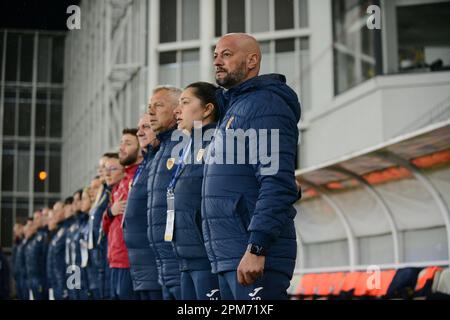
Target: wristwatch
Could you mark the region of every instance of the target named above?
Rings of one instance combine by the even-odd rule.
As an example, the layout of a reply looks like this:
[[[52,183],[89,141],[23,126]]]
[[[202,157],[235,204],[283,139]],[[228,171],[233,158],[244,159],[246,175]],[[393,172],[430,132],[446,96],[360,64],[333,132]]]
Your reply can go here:
[[[260,256],[265,256],[266,254],[265,248],[262,246],[254,244],[248,244],[247,249],[247,251],[255,255]]]

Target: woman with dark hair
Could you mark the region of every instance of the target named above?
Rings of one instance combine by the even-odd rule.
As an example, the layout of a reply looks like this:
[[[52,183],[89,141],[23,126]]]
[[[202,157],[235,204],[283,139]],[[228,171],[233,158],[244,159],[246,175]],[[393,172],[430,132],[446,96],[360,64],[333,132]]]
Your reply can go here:
[[[203,177],[203,168],[205,151],[211,139],[203,138],[206,134],[211,137],[218,119],[217,103],[215,98],[216,86],[205,82],[196,82],[187,86],[180,97],[178,106],[174,111],[177,121],[178,129],[183,131],[191,138],[180,154],[176,169],[168,188],[167,195],[168,212],[165,236],[165,241],[172,241],[180,266],[181,274],[181,295],[183,300],[218,300],[220,295],[217,275],[211,273],[211,266],[205,248],[202,234],[201,200],[201,192]]]

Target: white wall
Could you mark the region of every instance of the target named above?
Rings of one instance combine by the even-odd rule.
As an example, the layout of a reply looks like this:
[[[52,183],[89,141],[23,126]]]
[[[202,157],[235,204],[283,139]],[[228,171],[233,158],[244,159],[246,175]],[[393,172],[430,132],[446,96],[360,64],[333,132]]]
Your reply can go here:
[[[302,155],[302,168],[320,164],[380,143],[399,135],[412,132],[420,127],[435,121],[438,116],[450,106],[450,72],[395,75],[376,77],[338,96],[323,110],[314,109],[307,119],[307,127],[303,134],[301,151]]]

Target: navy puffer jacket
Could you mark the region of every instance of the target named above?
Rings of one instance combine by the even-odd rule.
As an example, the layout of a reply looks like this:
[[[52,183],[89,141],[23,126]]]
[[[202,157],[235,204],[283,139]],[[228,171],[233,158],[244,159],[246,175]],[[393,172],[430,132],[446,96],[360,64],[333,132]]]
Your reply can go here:
[[[66,272],[65,250],[66,246],[67,223],[64,221],[59,224],[56,232],[52,238],[49,245],[49,250],[51,250],[51,262],[52,270],[51,268],[53,282],[52,285],[59,288],[65,288]]]
[[[41,228],[30,238],[26,247],[25,258],[26,260],[27,278],[30,285],[34,281],[39,282],[43,290],[46,290],[46,276],[47,268],[46,270],[47,254],[47,246],[48,228]]]
[[[271,74],[252,78],[237,86],[226,91],[219,91],[218,98],[222,113],[217,132],[209,148],[207,164],[205,165],[202,198],[203,231],[207,252],[212,264],[212,272],[219,272],[236,270],[240,261],[246,250],[247,244],[252,243],[263,246],[267,251],[265,269],[279,271],[291,277],[294,269],[297,249],[294,222],[296,211],[293,206],[299,196],[295,181],[295,169],[298,132],[297,124],[300,118],[300,104],[294,91],[287,86],[283,75]],[[224,142],[226,135],[232,135],[233,130],[241,129],[245,132],[250,128],[258,130],[256,135],[258,143],[249,143],[256,140],[249,134],[249,138],[237,143],[237,147],[229,151],[235,164],[210,163],[214,158],[217,163],[221,158],[226,159],[227,147]],[[245,162],[236,165],[237,158],[236,151],[242,147],[245,151]],[[272,161],[266,161],[261,157],[254,157],[259,153],[271,155]],[[267,138],[263,141],[262,135],[257,133],[267,132]],[[264,146],[269,151],[264,153]],[[278,129],[278,139],[277,132],[270,129]],[[275,148],[278,142],[279,149]]]
[[[55,231],[49,231],[48,238],[48,245],[46,261],[46,272],[47,284],[48,288],[54,288],[56,285],[56,279],[55,281],[53,270],[54,270],[53,259],[53,248],[50,244],[56,233]]]
[[[108,268],[107,255],[107,237],[103,234],[102,225],[102,217],[108,206],[111,196],[110,188],[105,184],[103,184],[95,203],[89,214],[90,215],[89,222],[88,247],[89,261],[87,270],[89,279],[97,279],[97,281],[89,281],[89,286],[91,290],[93,290],[104,286],[100,282],[100,272],[105,272],[105,269]],[[109,282],[107,281],[107,285],[109,286]]]
[[[133,287],[135,291],[146,290],[160,290],[161,286],[158,282],[158,275],[154,251],[150,246],[147,234],[147,183],[149,175],[150,166],[158,148],[148,145],[148,152],[144,153],[144,159],[137,170],[133,182],[131,189],[128,195],[127,205],[124,217],[123,229],[125,243],[128,249],[128,253],[130,262],[130,270],[133,283]]]
[[[164,237],[167,213],[167,188],[174,172],[177,167],[172,163],[176,163],[177,159],[172,159],[171,154],[173,148],[180,142],[176,141],[171,141],[171,136],[175,129],[170,129],[156,136],[160,142],[160,146],[150,166],[147,188],[148,194],[148,203],[147,201],[148,212],[147,216],[148,222],[148,236],[150,244],[155,253],[160,283],[167,287],[180,286],[180,271],[178,261],[175,255],[171,242],[164,241]]]
[[[208,139],[201,139],[198,143],[191,142],[190,147],[189,161],[184,166],[178,179],[174,189],[175,199],[175,225],[173,241],[174,248],[180,264],[180,271],[195,270],[210,270],[211,266],[206,252],[202,233],[201,210],[201,191],[203,176],[204,153],[209,143]],[[216,123],[205,125],[202,129],[194,129],[192,136],[194,142],[196,136],[202,137],[206,131],[206,136],[210,130],[214,131]]]

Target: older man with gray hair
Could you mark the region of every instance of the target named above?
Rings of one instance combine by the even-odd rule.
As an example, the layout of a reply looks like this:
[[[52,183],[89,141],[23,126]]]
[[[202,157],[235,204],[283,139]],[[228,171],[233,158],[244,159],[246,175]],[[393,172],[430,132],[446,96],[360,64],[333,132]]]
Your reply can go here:
[[[181,90],[171,86],[161,86],[154,89],[148,108],[151,128],[155,132],[160,143],[159,150],[155,155],[151,163],[148,176],[147,188],[148,196],[147,200],[148,238],[151,246],[154,251],[157,264],[159,280],[162,286],[163,300],[176,300],[181,299],[180,282],[180,274],[179,265],[174,252],[171,242],[165,241],[165,236],[168,204],[169,198],[167,192],[167,188],[176,169],[176,159],[171,156],[172,150],[178,143],[178,141],[172,141],[172,134],[176,129],[176,121],[173,110],[177,107],[179,98],[181,94]]]

